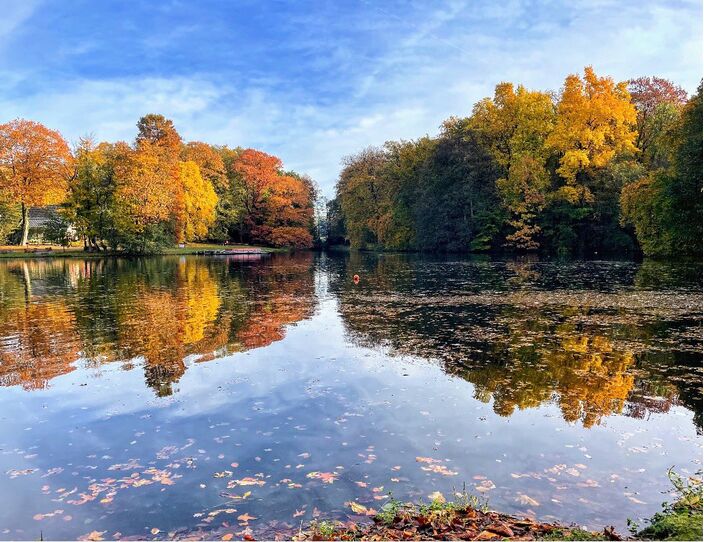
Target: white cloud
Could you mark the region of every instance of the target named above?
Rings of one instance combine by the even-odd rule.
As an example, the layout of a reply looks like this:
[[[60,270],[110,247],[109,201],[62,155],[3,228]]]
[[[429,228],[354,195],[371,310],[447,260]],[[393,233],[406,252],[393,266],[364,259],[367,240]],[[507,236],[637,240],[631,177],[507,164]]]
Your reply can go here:
[[[281,156],[286,166],[312,175],[331,196],[341,158],[366,146],[380,144],[389,139],[409,139],[435,133],[442,120],[451,115],[468,115],[474,102],[492,93],[495,83],[508,80],[533,88],[558,90],[565,76],[591,63],[597,71],[620,79],[653,74],[669,77],[693,92],[701,76],[701,6],[695,3],[674,5],[664,1],[628,3],[601,2],[528,4],[518,1],[502,4],[452,1],[428,11],[422,2],[406,13],[391,14],[368,4],[362,20],[347,22],[380,39],[372,54],[355,51],[354,45],[327,35],[316,42],[316,24],[325,24],[312,17],[296,21],[302,35],[290,45],[311,61],[300,68],[330,72],[316,85],[287,85],[290,65],[246,79],[205,72],[189,76],[57,80],[34,94],[11,92],[32,74],[14,74],[0,86],[0,118],[29,117],[59,129],[72,141],[89,131],[101,139],[133,139],[138,117],[155,111],[169,116],[186,139],[197,139],[220,144],[252,146]],[[32,13],[16,9],[8,28],[16,28]]]

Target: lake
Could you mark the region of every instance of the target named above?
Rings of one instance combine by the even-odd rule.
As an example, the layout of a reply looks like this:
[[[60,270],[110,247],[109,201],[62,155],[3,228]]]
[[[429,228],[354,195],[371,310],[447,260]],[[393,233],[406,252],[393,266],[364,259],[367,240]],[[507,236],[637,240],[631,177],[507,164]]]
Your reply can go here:
[[[354,501],[377,511],[390,498],[419,501],[437,490],[449,498],[465,488],[499,511],[626,531],[626,519],[649,517],[668,496],[667,469],[690,474],[702,469],[702,265],[647,262],[553,262],[362,254],[319,255],[303,253],[246,260],[235,257],[157,257],[145,259],[0,259],[0,537],[4,539],[167,538],[271,537],[292,532],[311,519],[357,519],[347,503]]]

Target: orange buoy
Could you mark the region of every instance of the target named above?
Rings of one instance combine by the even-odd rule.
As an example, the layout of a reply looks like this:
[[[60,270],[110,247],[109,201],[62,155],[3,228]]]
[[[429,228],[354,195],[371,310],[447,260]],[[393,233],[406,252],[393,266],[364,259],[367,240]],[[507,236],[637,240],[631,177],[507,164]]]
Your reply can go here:
[[[359,275],[355,274],[353,277],[353,281],[356,285],[357,284],[360,282],[360,278]]]

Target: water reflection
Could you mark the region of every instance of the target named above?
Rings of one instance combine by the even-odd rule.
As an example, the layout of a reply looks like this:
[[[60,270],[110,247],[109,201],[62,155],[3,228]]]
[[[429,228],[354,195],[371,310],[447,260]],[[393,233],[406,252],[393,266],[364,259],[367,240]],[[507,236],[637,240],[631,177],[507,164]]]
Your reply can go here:
[[[293,256],[280,256],[264,262],[217,261],[194,258],[156,258],[137,260],[23,260],[0,262],[0,385],[21,385],[27,390],[45,388],[53,378],[74,370],[77,362],[91,366],[120,360],[129,369],[136,363],[143,364],[146,383],[160,396],[170,395],[186,368],[186,360],[202,362],[234,352],[267,345],[284,337],[286,325],[311,316],[315,305],[313,282],[313,255],[304,253]]]
[[[481,260],[459,264],[435,259],[419,265],[412,257],[351,254],[337,276],[341,315],[352,341],[367,346],[383,345],[396,355],[408,355],[434,360],[447,372],[474,383],[475,399],[493,403],[494,412],[503,416],[551,402],[558,405],[564,419],[590,428],[613,413],[645,418],[652,412],[666,412],[673,404],[684,404],[695,413],[695,420],[701,429],[701,266],[673,266],[649,261],[639,266],[610,263],[549,264],[530,259],[504,263]],[[361,287],[355,287],[349,277],[360,272],[365,278]]]
[[[0,539],[75,539],[96,532],[106,539],[175,539],[272,538],[279,532],[295,533],[302,520],[347,518],[351,500],[378,510],[391,490],[401,500],[418,500],[438,490],[447,495],[462,485],[489,498],[492,506],[512,513],[578,522],[596,529],[612,523],[625,533],[625,517],[647,517],[659,509],[670,465],[691,474],[701,467],[701,274],[686,267],[660,264],[467,260],[388,255],[355,254],[342,257],[303,254],[246,262],[222,258],[170,257],[139,260],[0,260],[0,475]]]

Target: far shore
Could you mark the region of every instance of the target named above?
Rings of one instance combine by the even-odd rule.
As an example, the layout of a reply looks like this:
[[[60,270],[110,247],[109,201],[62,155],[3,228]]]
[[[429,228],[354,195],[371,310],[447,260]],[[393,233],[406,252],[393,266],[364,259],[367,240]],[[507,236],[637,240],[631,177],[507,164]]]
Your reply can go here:
[[[53,258],[57,257],[66,258],[72,257],[89,258],[132,256],[121,252],[94,252],[84,250],[83,245],[74,245],[67,247],[49,244],[39,244],[26,246],[8,245],[0,245],[0,259],[19,258]],[[269,253],[285,251],[286,249],[240,244],[189,243],[182,247],[177,246],[165,248],[153,255],[193,255],[207,251],[221,251],[250,249],[259,250],[263,253]]]

